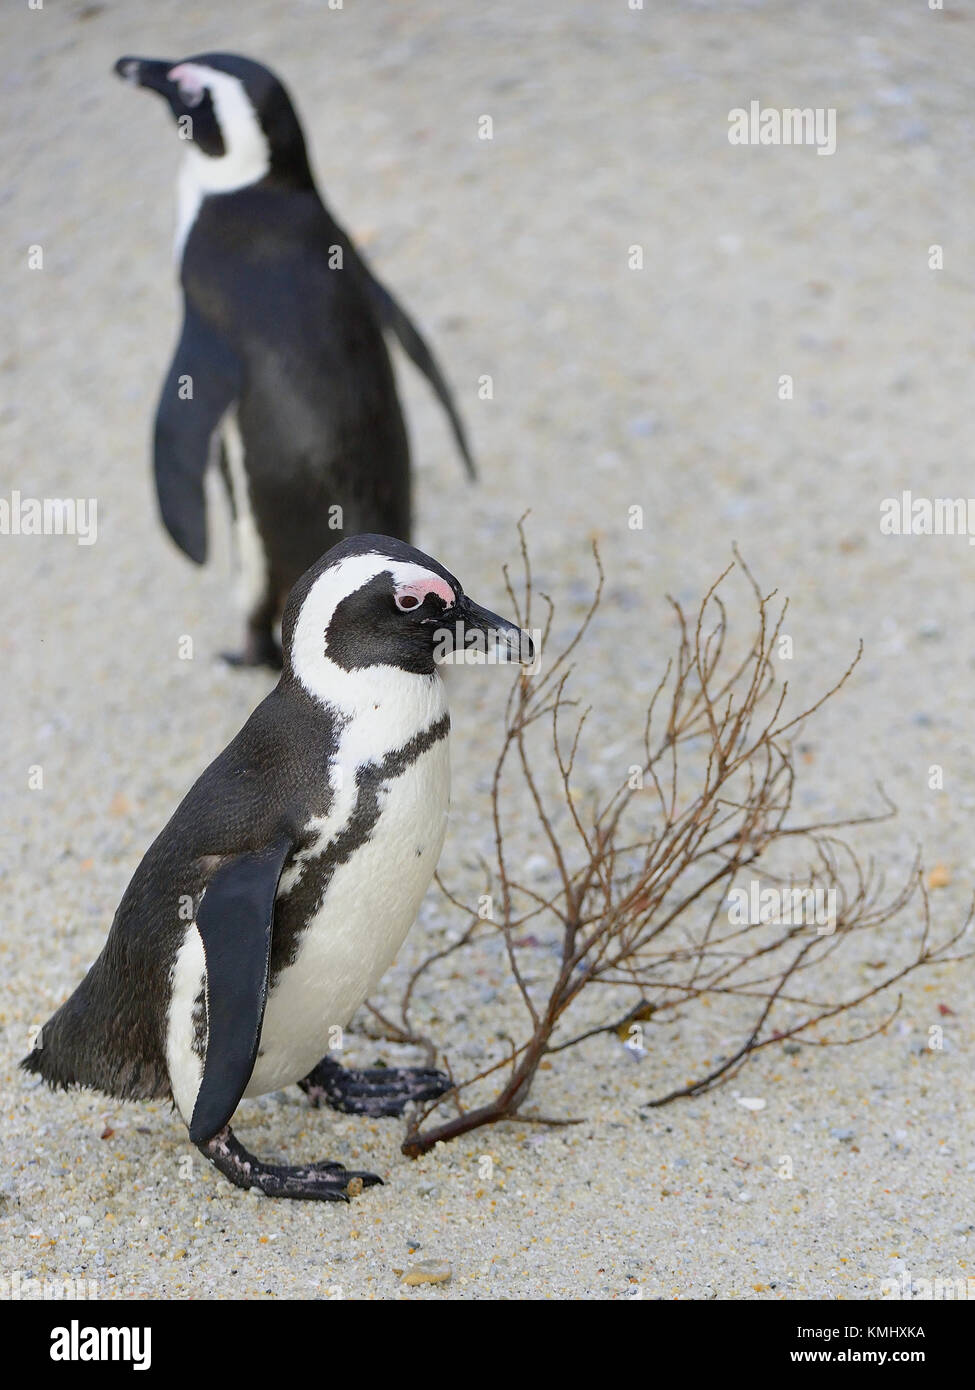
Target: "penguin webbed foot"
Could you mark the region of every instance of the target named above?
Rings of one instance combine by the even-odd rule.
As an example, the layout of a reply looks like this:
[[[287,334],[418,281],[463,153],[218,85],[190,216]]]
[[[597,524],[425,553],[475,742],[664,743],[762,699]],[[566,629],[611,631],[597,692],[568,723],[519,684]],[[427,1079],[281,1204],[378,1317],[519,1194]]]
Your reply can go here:
[[[196,1148],[235,1186],[247,1189],[256,1187],[267,1196],[301,1200],[350,1201],[349,1184],[357,1179],[362,1188],[382,1184],[382,1178],[368,1172],[348,1170],[341,1163],[326,1161],[294,1166],[264,1164],[244,1148],[228,1126],[209,1140],[197,1143]]]
[[[256,668],[265,667],[278,672],[283,666],[281,649],[272,637],[266,642],[256,642],[248,639],[243,650],[237,653],[229,652],[221,653],[221,659],[234,668]]]
[[[237,653],[225,652],[221,654],[224,661],[234,667],[265,667],[279,671],[283,668],[282,650],[272,631],[271,609],[263,610],[248,620],[245,626],[243,646],[241,651]]]
[[[451,1089],[453,1083],[447,1075],[434,1069],[377,1067],[363,1070],[346,1069],[329,1057],[325,1058],[298,1084],[316,1107],[325,1105],[345,1113],[373,1117],[401,1116],[407,1105],[435,1099]]]

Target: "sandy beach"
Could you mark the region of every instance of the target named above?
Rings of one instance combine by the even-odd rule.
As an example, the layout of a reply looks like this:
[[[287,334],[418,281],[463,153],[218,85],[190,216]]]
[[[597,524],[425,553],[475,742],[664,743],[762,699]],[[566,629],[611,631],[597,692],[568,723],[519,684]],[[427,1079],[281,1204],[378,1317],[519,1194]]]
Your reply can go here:
[[[666,594],[692,607],[739,547],[762,586],[789,596],[790,690],[803,703],[837,679],[863,640],[858,671],[803,733],[795,809],[812,820],[880,810],[879,781],[899,814],[855,837],[894,886],[922,847],[938,931],[963,921],[975,886],[971,689],[975,675],[975,552],[967,535],[884,534],[884,499],[970,495],[975,119],[961,62],[975,18],[898,2],[601,4],[593,0],[319,4],[77,1],[4,10],[0,88],[6,336],[0,351],[0,497],[97,499],[97,536],[0,535],[2,746],[0,997],[0,1275],[95,1282],[98,1298],[595,1299],[880,1299],[889,1280],[975,1277],[975,1108],[972,1103],[975,979],[970,961],[909,976],[896,1022],[862,1047],[767,1049],[724,1089],[654,1110],[645,1104],[728,1043],[698,1010],[651,1029],[639,1063],[610,1035],[552,1058],[526,1110],[584,1121],[568,1129],[501,1123],[410,1161],[399,1152],[405,1125],[310,1109],[298,1089],[242,1103],[236,1124],[255,1153],[289,1161],[329,1157],[382,1174],[385,1183],[344,1206],[269,1200],[235,1190],[200,1159],[168,1104],[119,1103],[92,1093],[54,1094],[16,1068],[32,1037],[96,957],[131,873],[183,794],[273,684],[268,673],[230,670],[218,656],[239,639],[226,506],[212,489],[212,562],[199,571],[177,552],[157,521],[149,452],[152,413],[180,323],[172,250],[179,145],[162,104],[119,83],[111,66],[124,52],[175,58],[214,49],[241,51],[273,67],[295,97],[323,198],[431,338],[469,429],[481,479],[469,485],[428,385],[399,354],[395,360],[414,450],[417,544],[448,566],[483,605],[506,612],[502,564],[518,564],[517,518],[524,510],[537,584],[556,600],[560,634],[586,611],[595,538],[607,573],[605,600],[577,661],[576,692],[594,707],[595,781],[623,777],[676,633]],[[511,674],[496,667],[451,673],[453,808],[440,870],[454,891],[473,902],[491,846],[489,783]],[[516,1017],[510,979],[498,954],[473,974],[431,983],[417,1006],[439,1044],[472,1068]],[[729,143],[729,112],[751,104],[835,110],[835,148]],[[837,967],[837,996],[869,979],[867,961],[909,953],[919,919],[909,911]],[[461,922],[434,888],[379,1000],[391,1005],[418,953]],[[349,1031],[347,1061],[418,1060],[411,1050],[370,1039],[360,1016]],[[418,1261],[446,1262],[450,1282],[407,1287],[401,1274]],[[733,586],[732,625],[751,625],[747,589]]]

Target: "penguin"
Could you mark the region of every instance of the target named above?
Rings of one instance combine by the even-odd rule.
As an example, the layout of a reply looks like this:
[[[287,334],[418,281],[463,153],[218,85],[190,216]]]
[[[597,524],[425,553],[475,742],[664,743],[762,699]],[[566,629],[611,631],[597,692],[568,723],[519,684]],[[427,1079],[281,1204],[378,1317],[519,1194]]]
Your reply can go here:
[[[286,1198],[342,1200],[353,1177],[367,1187],[382,1179],[326,1161],[293,1168],[262,1163],[240,1144],[229,1125],[240,1100],[297,1083],[315,1103],[370,1116],[400,1114],[408,1102],[432,1099],[450,1088],[448,1078],[434,1069],[344,1069],[328,1051],[335,1027],[344,1028],[394,959],[415,919],[444,843],[449,798],[448,713],[440,667],[453,650],[478,644],[489,659],[531,662],[535,655],[529,634],[469,599],[456,578],[429,556],[394,538],[364,534],[338,543],[298,581],[289,598],[282,623],[283,669],[277,684],[187,794],[146,853],[121,900],[103,950],[77,989],[49,1020],[22,1066],[56,1088],[89,1087],[119,1099],[172,1098],[198,1150],[235,1185]]]
[[[126,81],[161,94],[169,104],[185,147],[178,183],[177,259],[184,304],[182,330],[157,406],[152,443],[156,489],[162,521],[179,548],[198,565],[207,557],[204,475],[211,457],[218,461],[231,504],[245,631],[241,652],[226,656],[232,664],[281,666],[276,628],[292,585],[341,534],[380,532],[411,540],[410,447],[383,330],[391,332],[429,381],[445,410],[469,475],[476,473],[466,435],[444,378],[416,325],[376,277],[322,202],[309,166],[303,132],[287,91],[275,75],[257,62],[228,53],[207,53],[175,62],[123,56],[114,68]]]

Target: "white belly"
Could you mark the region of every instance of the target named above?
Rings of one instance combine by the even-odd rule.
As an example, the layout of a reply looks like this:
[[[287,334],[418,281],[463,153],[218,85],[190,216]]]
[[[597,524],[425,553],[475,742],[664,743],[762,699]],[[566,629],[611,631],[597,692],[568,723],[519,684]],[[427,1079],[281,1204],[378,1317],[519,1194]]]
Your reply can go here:
[[[438,861],[445,835],[449,796],[449,743],[445,736],[419,757],[407,770],[384,785],[379,818],[369,839],[336,869],[320,907],[304,933],[296,960],[278,976],[267,1002],[258,1057],[245,1097],[256,1096],[302,1079],[329,1050],[330,1029],[345,1026],[393,961],[413,923]],[[283,876],[279,896],[289,890],[289,877]]]
[[[246,618],[262,607],[267,598],[269,570],[264,544],[259,531],[251,502],[249,481],[246,472],[244,447],[235,408],[231,407],[221,421],[221,434],[233,501],[234,525],[238,571],[237,587],[240,608]]]

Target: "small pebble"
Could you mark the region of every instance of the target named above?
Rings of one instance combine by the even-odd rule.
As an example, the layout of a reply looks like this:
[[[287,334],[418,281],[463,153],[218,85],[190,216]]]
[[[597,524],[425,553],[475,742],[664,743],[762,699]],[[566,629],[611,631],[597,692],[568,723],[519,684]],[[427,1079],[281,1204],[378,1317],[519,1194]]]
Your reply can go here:
[[[948,886],[952,882],[951,872],[945,864],[938,862],[929,873],[927,881],[927,885],[929,889],[935,889]]]
[[[401,1280],[406,1286],[416,1286],[424,1284],[439,1284],[448,1282],[452,1276],[451,1267],[446,1262],[430,1261],[426,1261],[411,1265]]]

